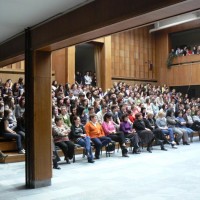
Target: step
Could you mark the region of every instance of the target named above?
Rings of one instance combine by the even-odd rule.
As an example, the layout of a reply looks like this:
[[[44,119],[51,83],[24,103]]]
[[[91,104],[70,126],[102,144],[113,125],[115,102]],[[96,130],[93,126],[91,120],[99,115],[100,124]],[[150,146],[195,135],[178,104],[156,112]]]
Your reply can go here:
[[[5,154],[9,155],[4,159],[0,159],[0,163],[9,163],[20,162],[25,161],[25,155],[23,154],[19,154],[16,152],[6,152]]]
[[[16,141],[12,140],[7,141],[9,140],[7,140],[3,140],[5,141],[0,141],[0,150],[4,152],[9,151],[16,151],[17,149]]]

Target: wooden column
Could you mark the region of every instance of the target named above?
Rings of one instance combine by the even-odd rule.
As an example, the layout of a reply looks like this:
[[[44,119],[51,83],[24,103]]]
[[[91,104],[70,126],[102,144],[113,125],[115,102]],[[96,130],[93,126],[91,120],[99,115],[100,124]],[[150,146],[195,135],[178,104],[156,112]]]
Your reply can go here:
[[[104,45],[102,51],[102,64],[100,72],[101,74],[101,86],[104,91],[112,86],[111,73],[111,36],[108,36],[104,38]]]
[[[26,132],[27,136],[26,141],[26,186],[29,188],[37,188],[51,185],[52,169],[52,163],[51,136],[51,52],[35,51],[29,55],[31,61],[29,66],[26,65],[26,88],[27,92],[26,97]]]
[[[66,57],[65,55],[66,60],[65,61],[65,67],[66,71],[65,75],[67,76],[65,78],[66,82],[64,83],[68,83],[67,82],[71,84],[75,83],[75,46],[73,46],[69,47],[65,48],[65,50],[66,54],[65,52]]]

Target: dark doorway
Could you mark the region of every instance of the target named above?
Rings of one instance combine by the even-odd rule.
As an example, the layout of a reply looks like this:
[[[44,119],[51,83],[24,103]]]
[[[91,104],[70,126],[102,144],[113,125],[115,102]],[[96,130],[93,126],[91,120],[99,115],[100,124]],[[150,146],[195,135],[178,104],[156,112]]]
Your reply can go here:
[[[81,72],[82,76],[83,75],[88,71],[93,72],[97,71],[95,69],[94,50],[94,48],[95,48],[93,44],[87,43],[83,43],[85,44],[76,45],[75,56],[75,69],[76,73],[77,71]]]

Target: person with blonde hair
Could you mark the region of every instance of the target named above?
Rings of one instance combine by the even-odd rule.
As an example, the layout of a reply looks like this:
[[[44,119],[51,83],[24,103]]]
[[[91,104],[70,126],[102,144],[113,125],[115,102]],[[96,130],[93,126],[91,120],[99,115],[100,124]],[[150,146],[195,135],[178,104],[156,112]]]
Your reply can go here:
[[[167,125],[167,121],[165,115],[163,111],[159,111],[156,121],[156,125],[157,125],[160,130],[161,128],[162,133],[169,136],[170,142],[172,146],[172,148],[177,148],[176,143],[174,140],[175,140],[174,135],[173,129],[168,127]]]

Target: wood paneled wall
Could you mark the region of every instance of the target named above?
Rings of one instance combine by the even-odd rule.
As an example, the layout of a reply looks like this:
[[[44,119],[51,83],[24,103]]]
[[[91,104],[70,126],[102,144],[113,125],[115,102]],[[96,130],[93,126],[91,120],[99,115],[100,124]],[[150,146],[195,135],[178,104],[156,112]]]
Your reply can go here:
[[[150,34],[149,32],[150,26],[144,27],[138,29],[130,30],[125,32],[119,33],[112,35],[112,78],[128,78],[146,80],[151,80],[157,78],[156,74],[155,59],[155,37],[154,33]],[[150,64],[154,65],[153,66],[152,70],[150,70]]]
[[[7,79],[11,79],[13,82],[17,82],[20,77],[23,77],[24,79],[24,59],[23,61],[17,62],[10,65],[8,65],[2,68],[0,68],[0,77],[4,83]]]
[[[64,85],[67,83],[73,84],[75,81],[75,46],[71,46],[73,47],[68,47],[55,51],[52,52],[52,69],[55,73],[55,80],[57,80],[59,84],[63,84]]]
[[[200,71],[200,55],[194,55],[183,57],[179,57],[174,60],[174,64],[179,64],[177,65],[173,65],[170,70],[169,68],[168,70],[166,63],[171,47],[171,43],[169,39],[169,34],[175,32],[187,30],[200,27],[200,20],[188,23],[187,23],[169,28],[162,31],[156,32],[156,64],[158,71],[158,83],[162,85],[162,84],[166,84],[170,86],[174,86],[195,85],[200,85],[200,81],[199,77]]]

